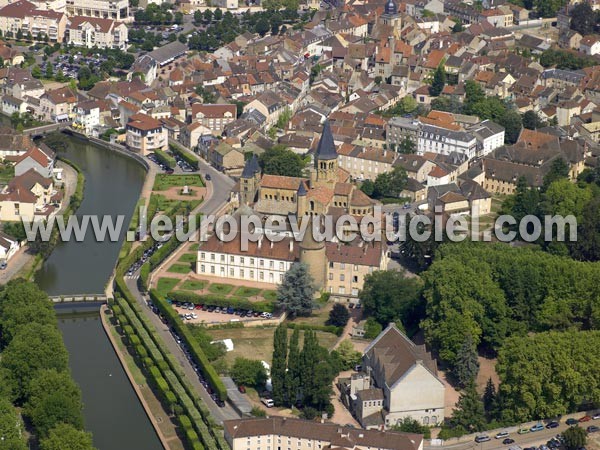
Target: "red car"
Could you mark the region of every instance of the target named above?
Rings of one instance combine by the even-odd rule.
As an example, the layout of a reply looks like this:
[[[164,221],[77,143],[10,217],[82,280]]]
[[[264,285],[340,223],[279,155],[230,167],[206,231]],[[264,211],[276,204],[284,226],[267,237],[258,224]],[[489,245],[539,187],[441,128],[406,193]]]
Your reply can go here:
[[[242,385],[241,385],[237,387],[239,388],[238,389],[240,393],[246,393],[246,390],[244,386]]]
[[[586,415],[586,416],[581,417],[579,420],[580,424],[582,422],[587,422],[591,420],[591,417]]]

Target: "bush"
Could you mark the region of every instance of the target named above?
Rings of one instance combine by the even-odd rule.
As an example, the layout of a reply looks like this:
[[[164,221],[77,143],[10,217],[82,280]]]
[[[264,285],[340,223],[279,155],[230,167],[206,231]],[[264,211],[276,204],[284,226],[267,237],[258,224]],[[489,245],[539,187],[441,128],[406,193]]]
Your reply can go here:
[[[313,325],[300,323],[288,322],[287,324],[288,328],[292,329],[305,330],[319,331],[331,333],[335,334],[340,337],[343,332],[343,327],[338,327],[331,325],[327,325],[323,326],[319,325]]]
[[[246,298],[234,297],[228,297],[216,294],[209,294],[199,295],[191,292],[177,291],[169,293],[169,298],[175,301],[186,302],[221,307],[232,307],[232,308],[266,312],[273,312],[275,307],[276,302],[270,301],[252,302]]]
[[[195,156],[185,151],[179,147],[171,144],[169,149],[173,152],[172,153],[176,154],[180,157],[188,164],[193,168],[196,170],[198,169],[198,158]]]
[[[160,162],[172,169],[176,168],[176,160],[165,152],[157,149],[158,150],[154,150],[154,152]]]
[[[347,307],[340,303],[335,303],[332,309],[329,314],[329,317],[325,325],[332,325],[338,327],[345,327],[350,317],[350,314]]]

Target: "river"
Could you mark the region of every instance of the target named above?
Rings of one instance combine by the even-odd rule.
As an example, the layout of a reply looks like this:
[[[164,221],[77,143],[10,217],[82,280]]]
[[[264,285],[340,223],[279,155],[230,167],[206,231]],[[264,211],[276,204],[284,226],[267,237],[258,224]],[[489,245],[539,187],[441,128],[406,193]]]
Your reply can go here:
[[[123,237],[138,199],[144,181],[145,173],[142,167],[131,159],[76,138],[69,138],[69,148],[60,154],[78,165],[83,172],[86,180],[83,201],[76,214],[80,217],[85,214],[124,216],[124,226],[118,242],[97,242],[92,234],[88,233],[82,242],[71,241],[59,243],[36,276],[36,282],[50,295],[73,294],[101,294],[115,266]],[[74,378],[81,388],[84,407],[85,427],[93,434],[94,446],[99,450],[159,450],[163,448],[128,379],[101,325],[98,307],[77,307],[78,314],[72,314],[73,306],[57,306],[60,327],[70,358],[70,365]]]

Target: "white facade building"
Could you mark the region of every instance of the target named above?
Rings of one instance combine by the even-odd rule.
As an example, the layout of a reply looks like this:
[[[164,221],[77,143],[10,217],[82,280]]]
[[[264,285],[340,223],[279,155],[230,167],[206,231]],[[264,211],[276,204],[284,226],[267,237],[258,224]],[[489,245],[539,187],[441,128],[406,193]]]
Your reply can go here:
[[[129,4],[128,0],[66,0],[66,5],[67,15],[70,17],[82,16],[91,17],[104,18],[116,20],[128,20],[129,16]]]
[[[477,140],[472,134],[462,131],[454,131],[430,125],[423,125],[418,133],[417,146],[417,153],[421,155],[425,153],[432,153],[448,155],[454,152],[465,156],[469,159],[475,158],[477,151]]]

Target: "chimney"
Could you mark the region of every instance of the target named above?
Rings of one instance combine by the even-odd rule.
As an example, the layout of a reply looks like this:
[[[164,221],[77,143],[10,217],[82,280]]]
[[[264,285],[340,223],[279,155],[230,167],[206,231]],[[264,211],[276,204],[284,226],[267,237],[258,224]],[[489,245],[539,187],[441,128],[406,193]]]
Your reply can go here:
[[[261,249],[262,247],[262,242],[264,235],[265,234],[261,234],[261,235],[258,241],[258,249]]]
[[[289,251],[290,253],[293,252],[294,246],[294,242],[293,237],[292,237],[289,242]]]

